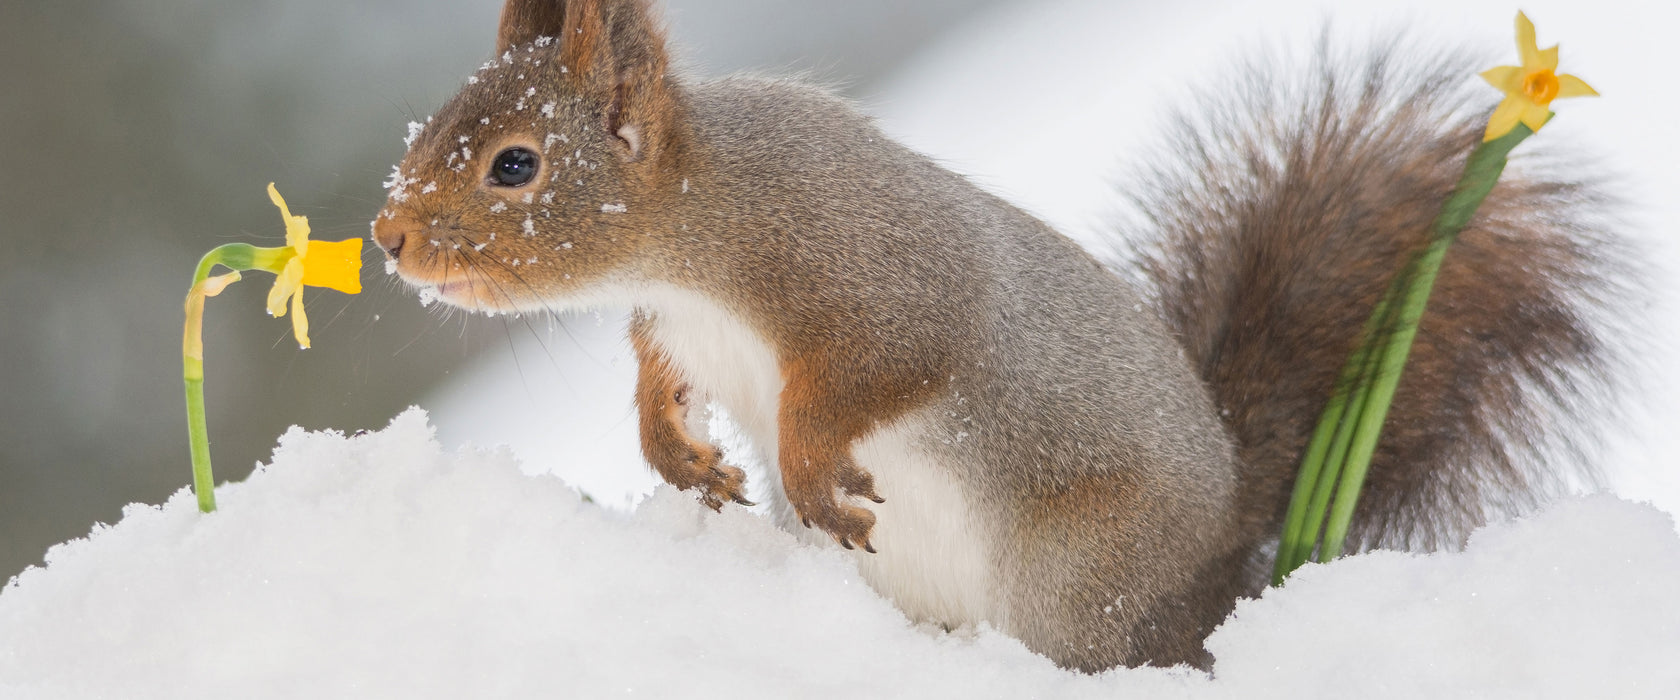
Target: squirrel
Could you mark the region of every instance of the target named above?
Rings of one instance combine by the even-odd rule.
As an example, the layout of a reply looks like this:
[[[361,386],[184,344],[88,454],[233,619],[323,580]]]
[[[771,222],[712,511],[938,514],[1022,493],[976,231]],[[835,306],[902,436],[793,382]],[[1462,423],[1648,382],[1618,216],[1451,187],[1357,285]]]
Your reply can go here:
[[[852,549],[863,578],[912,618],[953,628],[986,622],[1068,669],[1212,663],[1201,642],[1236,604],[1264,589],[1299,455],[1367,316],[1406,257],[1420,248],[1491,107],[1463,94],[1464,60],[1441,56],[1403,67],[1381,50],[1354,71],[1334,70],[1326,58],[1308,81],[1247,74],[1240,104],[1209,107],[1182,120],[1175,147],[1135,193],[1147,217],[1122,236],[1137,252],[1129,261],[1105,263],[1035,218],[887,137],[842,98],[796,81],[744,78],[689,80],[670,67],[663,28],[648,0],[506,0],[492,57],[427,123],[414,125],[371,233],[402,280],[456,307],[495,312],[555,312],[609,304],[633,307],[628,337],[640,366],[635,393],[643,455],[660,477],[714,509],[746,503],[745,473],[687,424],[691,408],[713,402],[728,409],[780,476],[769,497],[784,526]],[[1615,267],[1590,214],[1601,198],[1587,183],[1506,176],[1448,256],[1397,396],[1349,539],[1355,547],[1448,545],[1494,510],[1538,498],[1559,474],[1526,458],[1547,440],[1549,412],[1603,376],[1609,354],[1590,313]]]

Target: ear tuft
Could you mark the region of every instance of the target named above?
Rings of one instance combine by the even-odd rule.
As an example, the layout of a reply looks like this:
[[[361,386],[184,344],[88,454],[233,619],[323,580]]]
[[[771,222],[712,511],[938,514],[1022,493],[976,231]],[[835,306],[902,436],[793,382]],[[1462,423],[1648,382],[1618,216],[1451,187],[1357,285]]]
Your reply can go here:
[[[501,14],[497,38],[496,53],[501,54],[521,45],[534,42],[543,37],[560,37],[565,27],[568,5],[574,4],[575,0],[507,0]]]
[[[577,88],[594,92],[606,100],[605,125],[607,132],[620,138],[629,150],[628,160],[661,159],[669,151],[681,110],[669,77],[664,31],[648,0],[507,0],[502,12],[497,51],[502,53],[549,36],[559,43],[558,63]]]

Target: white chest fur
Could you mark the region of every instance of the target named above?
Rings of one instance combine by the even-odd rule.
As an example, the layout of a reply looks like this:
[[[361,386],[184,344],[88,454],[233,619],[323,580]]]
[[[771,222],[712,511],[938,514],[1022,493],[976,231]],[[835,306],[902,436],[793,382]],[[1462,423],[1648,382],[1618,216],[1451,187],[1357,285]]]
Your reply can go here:
[[[912,618],[956,627],[984,620],[998,621],[992,587],[990,523],[982,521],[948,465],[939,463],[936,452],[918,447],[928,422],[912,415],[859,440],[851,447],[858,464],[873,475],[883,504],[863,503],[878,516],[871,538],[878,554],[855,552],[861,574],[873,587],[896,602]],[[680,290],[658,289],[638,294],[638,306],[651,314],[653,339],[682,371],[698,394],[723,406],[751,441],[772,475],[780,475],[776,467],[778,406],[782,385],[781,371],[775,355],[761,337],[728,311],[700,296]],[[776,483],[772,492],[772,512],[782,514],[782,525],[803,533],[809,541],[832,542],[823,534],[798,528]]]

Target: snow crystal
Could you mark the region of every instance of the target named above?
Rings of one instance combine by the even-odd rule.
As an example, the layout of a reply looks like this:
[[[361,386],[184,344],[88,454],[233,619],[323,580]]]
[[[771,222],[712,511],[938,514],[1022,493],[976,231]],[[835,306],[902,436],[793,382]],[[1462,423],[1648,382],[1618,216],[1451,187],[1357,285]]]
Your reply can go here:
[[[478,84],[479,80],[478,76],[474,75],[470,75],[467,80],[468,84]]]
[[[552,118],[555,116],[554,111],[557,103],[551,101],[543,104],[540,109],[542,115],[547,118]]]
[[[397,274],[398,268],[397,260],[393,258],[386,258],[384,265],[384,270],[387,275],[393,275]]]
[[[426,124],[411,121],[407,123],[407,134],[404,140],[405,146],[411,146],[418,137]]]
[[[601,211],[604,213],[627,213],[627,205],[620,203],[605,203],[601,205]]]
[[[428,307],[439,299],[437,287],[432,286],[421,287],[416,290],[417,300],[422,307]]]
[[[400,166],[392,166],[392,173],[382,184],[385,189],[389,191],[389,198],[397,202],[403,202],[408,199],[407,186],[416,182],[417,178],[408,178],[403,175]]]
[[[550,133],[544,138],[543,149],[546,151],[550,149],[555,142],[569,142],[569,139],[562,134]],[[548,107],[554,103],[549,103],[549,105],[545,105],[545,111],[553,111]]]
[[[536,235],[533,219],[529,215],[522,223],[522,231],[525,236],[532,236]]]
[[[686,194],[690,191],[689,181],[686,177],[681,182],[681,193]]]
[[[550,36],[540,36],[535,39],[534,43],[536,47],[545,47],[551,44],[554,40],[554,38]]]
[[[488,208],[491,213],[499,213],[506,210],[507,204],[503,201],[497,201]]]
[[[530,204],[533,202],[535,193],[527,191],[523,194],[522,198],[522,202],[526,204]]]
[[[553,203],[555,193],[551,191],[548,191],[543,193],[540,199],[541,203],[547,205]]]
[[[434,192],[438,189],[435,181],[429,181],[421,190],[421,194],[428,194]]]

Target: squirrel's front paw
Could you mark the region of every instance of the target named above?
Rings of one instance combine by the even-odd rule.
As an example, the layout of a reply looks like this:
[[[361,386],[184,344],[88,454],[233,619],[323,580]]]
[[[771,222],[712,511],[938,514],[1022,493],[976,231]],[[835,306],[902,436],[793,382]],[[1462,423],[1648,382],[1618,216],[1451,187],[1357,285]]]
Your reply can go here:
[[[788,498],[806,527],[816,526],[829,533],[847,550],[858,546],[870,553],[876,552],[868,539],[876,519],[873,513],[866,508],[838,503],[837,496],[841,494],[866,498],[878,503],[885,502],[874,492],[872,476],[853,465],[847,463],[836,466],[832,473],[808,479],[784,480]]]
[[[746,506],[756,505],[745,497],[745,472],[741,469],[723,464],[721,451],[714,447],[706,446],[692,451],[684,460],[677,479],[672,479],[667,475],[668,480],[680,489],[698,489],[701,502],[715,511],[720,510],[725,501],[731,501]]]

